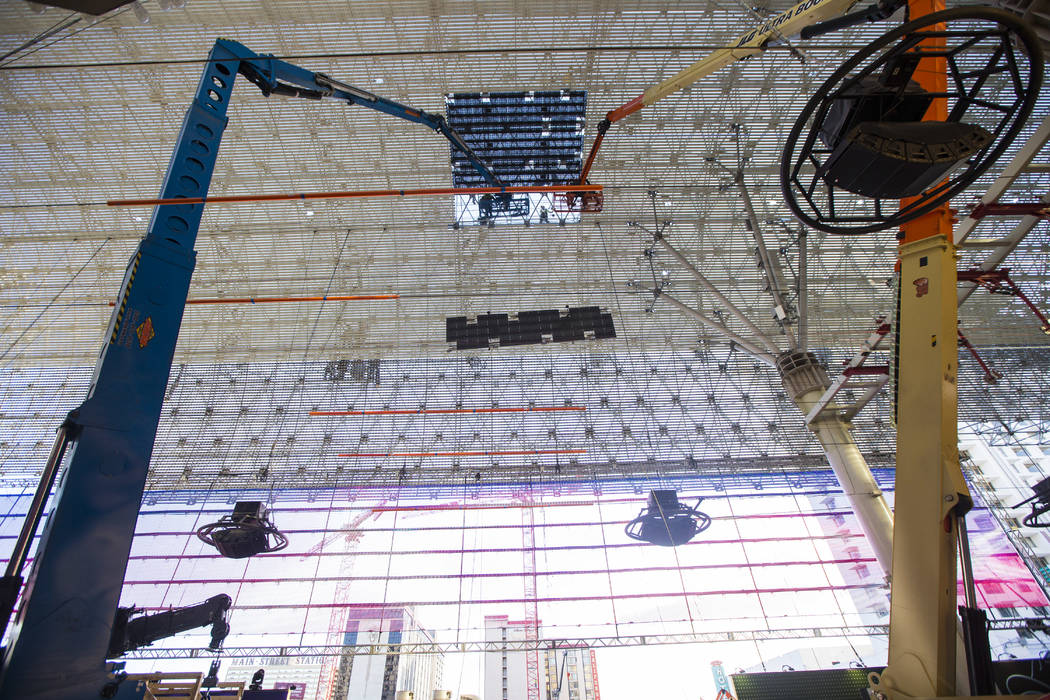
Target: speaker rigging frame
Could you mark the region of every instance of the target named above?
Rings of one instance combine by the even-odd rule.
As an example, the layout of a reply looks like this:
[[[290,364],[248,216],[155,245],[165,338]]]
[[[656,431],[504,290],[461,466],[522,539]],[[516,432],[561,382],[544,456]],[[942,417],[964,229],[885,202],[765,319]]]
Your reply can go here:
[[[896,226],[928,213],[961,192],[985,172],[1005,151],[1024,126],[1037,101],[1043,74],[1043,54],[1036,34],[1013,13],[986,7],[965,7],[929,14],[896,28],[872,42],[839,67],[812,96],[795,122],[782,151],[780,174],[782,191],[790,209],[802,222],[815,229],[839,235],[865,234]],[[1003,115],[997,120],[985,118],[982,124],[992,135],[991,141],[962,162],[966,165],[910,200],[865,197],[835,186],[824,179],[834,147],[819,143],[819,135],[835,100],[849,99],[848,90],[858,88],[863,79],[898,62],[906,65],[915,52],[924,57],[944,57],[948,65],[949,87],[944,94],[930,93],[929,97],[949,99],[949,122],[960,122],[975,106]],[[1006,105],[980,94],[992,76],[1001,72],[1009,77],[1003,91],[1013,90],[1014,99]],[[970,49],[986,50],[988,39],[999,40],[983,70],[960,70],[961,59]],[[919,45],[930,39],[943,39],[944,47]],[[1027,55],[1027,61],[1018,61],[1018,54]],[[901,82],[900,95],[909,80]],[[1027,76],[1023,76],[1023,65],[1027,64]]]

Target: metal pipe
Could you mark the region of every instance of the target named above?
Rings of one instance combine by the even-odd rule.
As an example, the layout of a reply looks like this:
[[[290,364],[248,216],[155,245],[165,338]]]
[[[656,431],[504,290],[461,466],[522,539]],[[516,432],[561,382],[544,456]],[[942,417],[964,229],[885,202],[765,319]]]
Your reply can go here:
[[[746,326],[766,348],[770,353],[779,354],[780,350],[764,332],[719,290],[680,252],[671,245],[662,234],[657,234],[653,238],[680,263],[690,271],[701,286],[709,292],[724,306],[727,311]]]
[[[176,198],[130,199],[107,200],[107,206],[144,206],[260,202],[294,200],[308,200],[387,197],[493,194],[534,193],[572,193],[601,192],[603,188],[599,185],[526,186],[453,188],[392,189],[256,195],[242,195]]]
[[[892,544],[893,520],[891,511],[851,433],[843,422],[837,419],[817,421],[810,426],[823,447],[829,463],[836,474],[866,536],[884,573],[889,576],[892,566]]]
[[[720,333],[754,357],[772,366],[777,365],[774,356],[764,351],[756,345],[728,329],[718,322],[699,311],[688,306],[668,294],[652,290],[655,294],[664,299],[683,312],[695,318],[705,325]]]
[[[968,537],[965,515],[960,515],[955,517],[958,535],[958,546],[960,557],[959,561],[961,569],[966,607],[976,609],[978,606],[971,558]]]
[[[828,461],[853,509],[860,526],[872,548],[878,562],[886,576],[890,575],[892,563],[893,519],[891,511],[847,424],[834,415],[825,419],[812,421],[808,426],[821,444]],[[804,415],[813,408],[824,394],[823,387],[811,390],[794,400]]]
[[[787,338],[791,350],[798,350],[798,344],[786,320],[781,281],[764,241],[759,221],[754,209],[749,192],[746,186],[742,171],[737,171],[734,176],[734,182],[737,186],[743,199],[747,215],[768,287],[774,303],[774,313],[780,322]]]
[[[396,300],[401,298],[401,294],[378,294],[374,295],[338,295],[291,297],[254,297],[232,298],[213,298],[187,299],[186,304],[208,305],[215,304],[243,304],[299,302],[334,301],[360,301],[383,300]],[[109,306],[114,306],[116,302],[109,302]]]
[[[805,353],[808,348],[808,233],[802,228],[799,240],[799,271],[797,304],[798,310],[798,350]]]
[[[68,443],[68,428],[64,423],[58,430],[53,446],[32,501],[30,505],[20,533],[13,549],[5,571],[5,577],[19,576],[27,558],[29,549],[42,516],[44,507],[51,491]]]
[[[49,457],[25,517],[22,528],[16,540],[3,577],[0,581],[0,637],[4,633],[17,603],[23,582],[22,571],[28,559],[28,552],[32,544],[42,516],[44,507],[50,494],[68,442],[68,428],[66,422],[59,429]]]

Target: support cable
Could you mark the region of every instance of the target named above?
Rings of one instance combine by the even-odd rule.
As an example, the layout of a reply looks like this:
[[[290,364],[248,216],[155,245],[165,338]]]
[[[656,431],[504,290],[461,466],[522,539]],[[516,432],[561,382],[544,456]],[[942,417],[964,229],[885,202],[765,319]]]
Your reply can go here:
[[[456,637],[458,641],[461,632],[462,622],[463,585],[465,574],[466,540],[467,526],[467,509],[463,509],[462,514],[463,514],[460,531],[460,541],[461,551],[459,555],[459,578],[457,594],[460,602],[456,608]],[[467,499],[467,490],[466,481],[464,478],[464,499]],[[477,530],[473,531],[476,539]]]
[[[691,633],[696,634],[695,622],[690,603],[690,595],[685,584],[683,569],[678,552],[678,547],[675,546],[671,548],[682,591],[682,595],[685,605]],[[658,510],[659,510],[661,519],[667,531],[669,541],[673,541],[673,537],[670,530],[669,520],[660,503],[659,499],[655,499]]]
[[[308,610],[312,602],[317,591],[318,583],[323,579],[320,575],[320,569],[323,557],[315,557],[315,564],[313,574],[310,578],[310,583],[306,606]],[[325,531],[329,531],[332,516],[335,511],[334,507],[336,491],[333,488],[330,501],[330,506],[325,515],[325,523],[324,527]],[[307,626],[308,615],[302,616],[302,627],[300,631],[299,645],[303,644],[307,633]],[[326,542],[322,541],[320,548],[322,552]],[[241,584],[245,583],[245,579],[242,579]]]
[[[754,568],[748,555],[744,539],[740,530],[739,520],[735,516],[732,499],[727,499],[726,503],[729,510],[730,514],[734,516],[733,524],[736,531],[744,561],[746,567],[754,589],[761,614],[768,629],[769,626],[769,616],[766,611],[754,573]]]
[[[15,62],[46,48],[77,35],[102,23],[106,22],[131,10],[133,6],[129,6],[107,15],[84,27],[78,29],[64,36],[59,37],[48,43],[21,54],[12,58],[0,66],[0,70],[7,69]],[[74,22],[70,22],[68,26],[72,26]]]
[[[386,565],[386,572],[384,578],[383,593],[381,607],[381,617],[379,626],[380,640],[382,636],[383,624],[386,620],[386,609],[388,604],[389,590],[389,586],[392,579],[390,575],[394,558],[397,529],[397,523],[399,511],[395,510],[391,532],[390,547],[388,553]],[[399,503],[401,494],[401,488],[399,485],[395,491],[395,505]],[[415,607],[412,604],[401,602],[401,607],[406,609],[410,607]],[[353,604],[343,606],[352,609],[357,606]],[[391,620],[389,632],[393,630],[393,621]],[[462,604],[462,600],[456,600],[457,606]]]
[[[77,12],[73,12],[65,17],[57,21],[45,30],[26,42],[0,56],[0,62],[4,61],[25,49],[42,42],[59,32],[64,30],[81,21]]]
[[[95,250],[88,259],[51,299],[31,322],[22,331],[0,356],[2,361],[36,324],[51,307],[61,294],[70,287],[80,274],[94,259],[108,242],[113,239],[107,237]]]
[[[617,635],[620,633],[619,625],[620,625],[616,609],[616,603],[613,597],[614,593],[613,578],[612,579],[613,570],[610,563],[608,545],[604,524],[604,517],[602,513],[602,500],[599,496],[600,488],[600,482],[596,472],[592,467],[592,472],[596,497],[595,500],[598,512],[599,523],[598,524],[602,539],[602,547],[605,563],[605,571],[609,592],[612,617],[614,629]]]

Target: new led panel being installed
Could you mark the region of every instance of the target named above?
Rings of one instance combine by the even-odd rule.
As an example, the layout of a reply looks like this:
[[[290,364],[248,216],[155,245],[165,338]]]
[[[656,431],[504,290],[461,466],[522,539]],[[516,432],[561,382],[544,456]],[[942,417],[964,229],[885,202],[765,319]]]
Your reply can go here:
[[[575,307],[563,312],[558,310],[546,310],[518,312],[513,318],[507,314],[478,314],[476,321],[470,322],[466,316],[446,318],[446,341],[454,344],[457,350],[570,341],[593,339],[614,338],[616,334],[611,313],[605,313],[598,307]]]
[[[448,123],[507,186],[557,185],[575,183],[581,171],[586,109],[586,91],[559,90],[547,91],[474,93],[456,93],[445,96]],[[560,206],[554,197],[546,195],[517,195],[502,206],[493,208],[491,198],[483,202],[474,198],[457,197],[457,222],[466,219],[466,223],[566,223],[578,221],[579,215]],[[462,153],[453,148],[450,152],[454,187],[478,187],[490,185]]]
[[[867,675],[871,672],[881,672],[884,668],[842,668],[835,669],[804,671],[749,673],[738,673],[731,676],[739,700],[772,700],[776,698],[799,698],[804,697],[810,700],[854,700],[865,696],[868,685]]]

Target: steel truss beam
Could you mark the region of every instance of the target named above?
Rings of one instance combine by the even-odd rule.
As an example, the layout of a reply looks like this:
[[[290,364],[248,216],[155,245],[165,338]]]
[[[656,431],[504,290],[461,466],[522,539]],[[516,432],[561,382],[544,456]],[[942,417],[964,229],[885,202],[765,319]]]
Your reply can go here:
[[[354,655],[425,654],[471,653],[496,651],[521,652],[559,648],[612,648],[691,643],[748,642],[862,636],[884,636],[888,634],[888,625],[860,625],[837,627],[814,627],[762,630],[735,630],[643,635],[621,635],[592,637],[527,640],[476,640],[461,642],[423,642],[392,645],[384,644],[225,647],[221,654],[227,658],[276,658]],[[128,653],[124,658],[130,660],[145,660],[205,658],[215,654],[202,648],[164,648],[146,647]],[[1050,633],[1050,618],[1032,618],[993,619],[988,621],[989,631],[1024,631]]]
[[[846,388],[848,383],[857,376],[866,373],[860,371],[870,354],[875,351],[892,328],[890,324],[885,322],[885,317],[879,317],[876,321],[877,328],[870,334],[856,354],[847,362],[842,372],[832,383],[821,397],[805,416],[807,426],[819,418],[836,413],[847,423],[861,411],[889,381],[888,368],[880,368],[871,374],[875,379],[860,386],[854,385],[849,388],[862,388],[865,392],[848,407],[831,407],[831,403],[842,390]]]
[[[700,285],[717,299],[724,309],[746,326],[771,355],[778,355],[781,351],[779,347],[752,321],[713,284],[679,251],[669,243],[663,233],[657,232],[654,236],[654,241],[661,246],[689,271]],[[724,326],[718,329],[724,331]],[[731,336],[731,340],[737,340]]]
[[[1036,215],[1023,216],[1009,234],[993,240],[976,241],[969,238],[983,219],[971,215],[964,218],[956,228],[953,235],[955,244],[960,247],[989,249],[988,254],[978,266],[980,270],[987,271],[994,270],[1008,257],[1044,217]],[[1039,168],[1031,163],[1050,139],[1050,117],[1046,117],[1037,129],[982,197],[978,207],[994,204],[1006,193],[1021,174]],[[973,281],[959,286],[957,293],[958,305],[963,304],[979,286]],[[1050,202],[1050,191],[1042,196],[1043,202]]]
[[[251,647],[223,647],[222,654],[226,658],[338,656],[348,652],[364,655],[469,653],[498,651],[523,652],[556,648],[607,648],[692,643],[738,642],[861,636],[884,636],[889,632],[886,625],[860,625],[837,627],[816,627],[763,630],[746,630],[603,636],[596,637],[525,640],[477,640],[457,642],[427,642],[392,644],[378,644]],[[147,647],[127,653],[125,659],[175,659],[202,658],[215,655],[202,648],[157,648]]]

